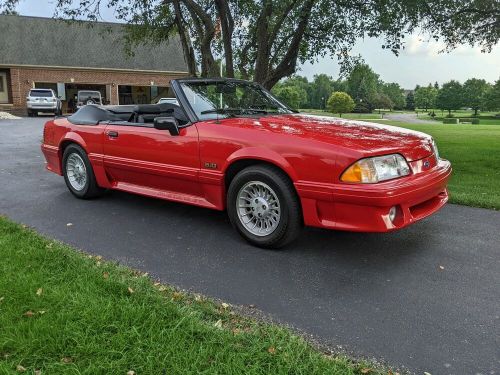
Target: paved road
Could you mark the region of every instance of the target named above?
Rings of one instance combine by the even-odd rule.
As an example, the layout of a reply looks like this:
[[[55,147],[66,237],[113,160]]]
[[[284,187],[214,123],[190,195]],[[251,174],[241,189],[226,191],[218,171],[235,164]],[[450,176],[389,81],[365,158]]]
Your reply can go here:
[[[438,122],[430,120],[426,120],[416,117],[418,116],[414,113],[386,113],[383,117],[387,120],[399,121],[407,123],[416,124],[438,124]]]
[[[355,234],[306,229],[298,242],[284,252],[266,251],[249,246],[236,235],[223,213],[120,193],[113,193],[97,200],[83,201],[73,198],[67,190],[62,178],[43,170],[43,158],[39,150],[42,126],[40,118],[0,122],[0,213],[34,227],[43,233],[83,249],[149,272],[165,282],[204,293],[235,304],[253,304],[278,319],[361,356],[380,358],[394,364],[401,364],[418,373],[445,374],[500,374],[500,340],[500,212],[449,205],[438,214],[405,230],[391,234]]]

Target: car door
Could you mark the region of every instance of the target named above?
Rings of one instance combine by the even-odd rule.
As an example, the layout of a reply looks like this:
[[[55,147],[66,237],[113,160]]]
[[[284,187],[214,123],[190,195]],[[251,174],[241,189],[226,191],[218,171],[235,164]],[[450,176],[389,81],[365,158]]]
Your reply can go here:
[[[192,198],[201,196],[198,178],[200,168],[198,132],[195,125],[188,126],[180,129],[180,135],[171,135],[168,131],[155,129],[152,124],[133,124],[126,122],[112,122],[107,125],[103,137],[104,166],[107,174],[115,188],[146,195],[150,195],[180,201],[188,201]]]

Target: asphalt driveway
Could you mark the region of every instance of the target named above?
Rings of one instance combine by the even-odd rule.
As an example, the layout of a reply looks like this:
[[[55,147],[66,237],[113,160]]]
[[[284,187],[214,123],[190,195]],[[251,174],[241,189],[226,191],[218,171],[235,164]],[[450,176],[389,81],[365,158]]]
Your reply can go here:
[[[437,124],[439,123],[435,121],[418,118],[417,114],[413,113],[402,113],[394,112],[396,113],[389,112],[384,115],[384,119],[386,120],[399,121],[407,123],[416,124]]]
[[[164,282],[219,298],[233,304],[254,305],[272,316],[359,356],[373,357],[406,366],[417,373],[446,374],[500,374],[500,212],[449,205],[438,214],[405,230],[390,234],[356,234],[306,229],[298,242],[283,252],[267,251],[252,247],[243,242],[230,226],[225,214],[204,209],[115,192],[100,199],[85,201],[74,199],[65,187],[63,179],[44,170],[44,160],[39,148],[44,119],[0,120],[0,213],[33,227],[41,232],[85,250],[146,271]]]

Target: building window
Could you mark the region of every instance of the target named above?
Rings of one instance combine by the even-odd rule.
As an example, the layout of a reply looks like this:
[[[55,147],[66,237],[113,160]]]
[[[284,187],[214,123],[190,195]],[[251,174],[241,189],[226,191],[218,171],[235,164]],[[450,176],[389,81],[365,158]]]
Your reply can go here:
[[[7,84],[7,73],[5,72],[0,72],[0,103],[8,103],[9,99]]]
[[[172,97],[174,96],[169,87],[151,86],[141,86],[121,85],[118,87],[119,103],[120,105],[143,104],[150,104],[157,103],[160,98],[164,97]]]

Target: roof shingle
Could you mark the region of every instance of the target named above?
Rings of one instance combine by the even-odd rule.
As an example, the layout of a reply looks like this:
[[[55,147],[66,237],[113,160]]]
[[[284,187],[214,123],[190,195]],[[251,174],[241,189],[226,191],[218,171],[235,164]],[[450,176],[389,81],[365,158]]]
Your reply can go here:
[[[22,65],[119,69],[186,72],[187,68],[183,55],[181,45],[178,37],[174,36],[167,42],[157,45],[141,45],[133,50],[135,56],[128,56],[124,49],[124,25],[115,23],[97,23],[81,22],[73,23],[47,18],[5,15],[0,15],[0,65]]]

